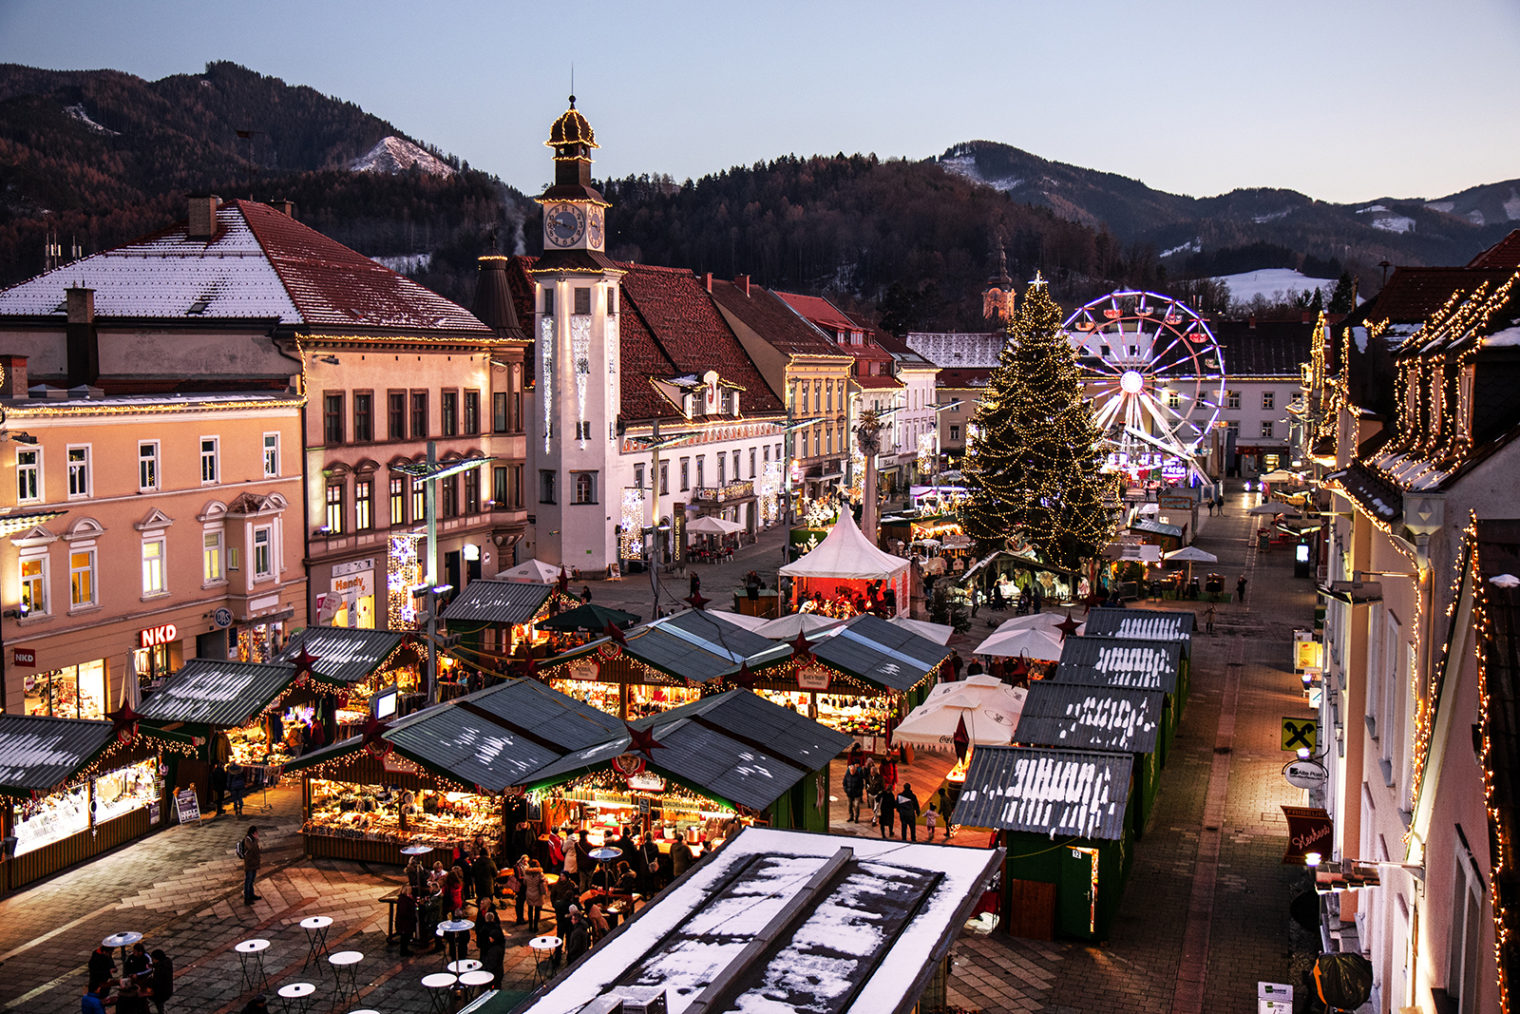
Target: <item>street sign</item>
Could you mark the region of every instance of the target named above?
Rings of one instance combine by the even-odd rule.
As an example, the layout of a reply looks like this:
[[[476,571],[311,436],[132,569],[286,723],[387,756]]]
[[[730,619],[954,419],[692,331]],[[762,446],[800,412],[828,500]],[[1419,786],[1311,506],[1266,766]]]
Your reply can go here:
[[[1283,774],[1288,783],[1297,788],[1312,790],[1322,787],[1328,781],[1328,772],[1324,765],[1312,759],[1297,759],[1287,763],[1283,769]]]
[[[1316,749],[1318,724],[1317,720],[1310,718],[1283,717],[1281,721],[1281,749],[1285,751],[1296,751],[1300,749],[1308,749],[1311,753]]]

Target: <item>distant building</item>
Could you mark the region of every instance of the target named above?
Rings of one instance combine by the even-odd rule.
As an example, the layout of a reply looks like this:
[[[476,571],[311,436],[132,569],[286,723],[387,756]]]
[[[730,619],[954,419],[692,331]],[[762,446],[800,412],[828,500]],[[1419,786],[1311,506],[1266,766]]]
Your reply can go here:
[[[1314,324],[1308,319],[1259,321],[1253,316],[1245,320],[1215,322],[1210,325],[1222,351],[1226,382],[1224,400],[1218,419],[1225,429],[1221,450],[1225,473],[1249,478],[1275,469],[1296,467],[1291,442],[1292,410],[1301,393],[1303,371],[1310,359]]]

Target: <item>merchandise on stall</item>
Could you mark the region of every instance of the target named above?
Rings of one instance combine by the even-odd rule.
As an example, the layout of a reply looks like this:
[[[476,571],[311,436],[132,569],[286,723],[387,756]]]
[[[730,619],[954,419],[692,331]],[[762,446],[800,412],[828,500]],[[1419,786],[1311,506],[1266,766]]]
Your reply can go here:
[[[98,824],[147,805],[161,798],[164,789],[158,759],[147,759],[98,776],[94,781],[94,822]]]
[[[87,783],[80,783],[18,807],[18,819],[14,832],[17,838],[15,855],[19,856],[86,830],[89,826],[89,796]]]
[[[366,785],[316,778],[309,780],[311,803],[303,834],[362,839],[406,845],[450,846],[482,834],[493,840],[501,830],[500,804],[494,797],[433,789],[412,789],[389,785]]]

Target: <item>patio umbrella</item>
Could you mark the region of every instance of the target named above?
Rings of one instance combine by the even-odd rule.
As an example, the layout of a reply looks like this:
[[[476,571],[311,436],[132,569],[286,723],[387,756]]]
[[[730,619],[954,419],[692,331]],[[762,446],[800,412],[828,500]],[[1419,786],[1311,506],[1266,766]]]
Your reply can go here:
[[[932,622],[898,617],[889,619],[889,622],[942,645],[947,644],[954,631],[952,626]]]
[[[1062,612],[1041,612],[1012,617],[999,624],[994,635],[1021,630],[1037,630],[1048,634],[1053,637],[1059,637],[1058,626],[1063,618]]]
[[[1061,656],[1062,646],[1060,638],[1044,629],[1032,628],[996,632],[985,640],[974,649],[974,654],[1003,657],[1026,655],[1033,659],[1048,661],[1058,660]]]
[[[585,603],[580,606],[567,610],[539,623],[538,628],[567,631],[585,630],[594,631],[602,631],[610,624],[620,629],[628,627],[639,620],[637,615],[594,603]]]
[[[688,523],[686,527],[687,532],[691,534],[723,535],[734,534],[743,530],[744,526],[738,523],[711,516],[702,516]]]
[[[1187,563],[1187,580],[1191,582],[1191,567],[1194,562],[1203,563],[1215,563],[1219,561],[1215,555],[1191,545],[1163,555],[1168,562],[1179,561]]]
[[[1300,482],[1299,477],[1293,473],[1280,469],[1257,476],[1259,480],[1271,484],[1296,484]]]
[[[1253,515],[1299,516],[1297,511],[1290,505],[1269,501],[1248,509],[1245,513]]]
[[[954,749],[958,730],[963,729],[971,745],[1009,745],[1027,697],[1027,689],[1008,685],[986,674],[978,674],[963,681],[937,685],[925,701],[906,716],[892,734],[893,745],[908,743],[930,750],[947,751]]]
[[[769,620],[754,628],[754,632],[771,639],[791,641],[795,639],[799,633],[806,634],[837,625],[843,621],[814,613],[793,613]]]
[[[497,577],[515,582],[549,584],[556,582],[564,572],[563,568],[535,559],[531,559],[500,573]]]

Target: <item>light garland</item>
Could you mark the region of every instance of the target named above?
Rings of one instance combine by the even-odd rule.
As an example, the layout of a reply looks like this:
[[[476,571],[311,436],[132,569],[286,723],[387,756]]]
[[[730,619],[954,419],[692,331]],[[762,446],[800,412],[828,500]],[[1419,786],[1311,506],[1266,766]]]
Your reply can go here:
[[[586,395],[590,372],[591,319],[589,315],[573,314],[570,319],[571,350],[578,409],[578,421],[586,421]],[[581,450],[587,446],[587,436],[584,428],[577,425],[577,439]]]
[[[552,448],[554,403],[553,399],[555,358],[554,353],[555,331],[555,321],[552,315],[546,314],[541,318],[539,339],[540,359],[540,396],[542,401],[544,449],[547,454]]]

